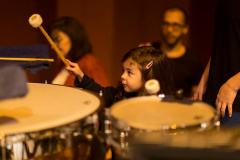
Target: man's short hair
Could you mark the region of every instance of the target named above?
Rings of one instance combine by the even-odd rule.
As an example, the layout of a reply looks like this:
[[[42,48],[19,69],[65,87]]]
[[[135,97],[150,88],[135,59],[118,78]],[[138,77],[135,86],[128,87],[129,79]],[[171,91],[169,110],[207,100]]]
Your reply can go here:
[[[168,11],[176,11],[174,10],[178,11],[177,10],[183,13],[185,20],[184,24],[185,23],[186,24],[190,23],[188,21],[188,13],[186,12],[187,11],[182,8],[178,6],[173,6],[166,8],[163,12],[162,17],[161,17],[163,21],[163,18],[164,14]]]

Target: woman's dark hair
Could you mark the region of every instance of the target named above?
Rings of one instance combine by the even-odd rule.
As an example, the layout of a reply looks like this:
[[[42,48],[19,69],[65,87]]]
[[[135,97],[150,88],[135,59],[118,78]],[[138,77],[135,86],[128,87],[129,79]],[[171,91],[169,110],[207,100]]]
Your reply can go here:
[[[91,53],[92,51],[92,47],[90,42],[89,42],[87,34],[83,26],[75,19],[71,17],[61,17],[52,23],[49,29],[49,31],[50,35],[56,29],[61,31],[68,35],[71,41],[72,45],[72,46],[66,58],[74,62],[75,62],[87,53]]]
[[[161,88],[159,93],[162,93],[166,95],[173,95],[174,93],[174,84],[172,76],[172,66],[171,62],[161,50],[158,50],[153,47],[149,46],[142,46],[144,47],[139,47],[131,50],[126,54],[125,55],[122,60],[122,63],[129,59],[130,58],[142,67],[139,68],[140,72],[141,71],[143,83],[151,79],[157,79],[159,83]],[[148,69],[146,69],[146,66],[152,61],[153,61],[153,65]],[[124,93],[115,98],[119,99],[122,96],[128,96],[128,93]],[[145,90],[144,85],[143,85],[141,90],[143,91]]]

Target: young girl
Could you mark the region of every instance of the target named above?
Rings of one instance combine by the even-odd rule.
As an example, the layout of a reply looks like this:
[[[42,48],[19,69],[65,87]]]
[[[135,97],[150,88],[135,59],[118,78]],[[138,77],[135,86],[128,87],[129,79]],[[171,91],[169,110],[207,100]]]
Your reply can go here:
[[[76,75],[76,78],[74,84],[77,87],[79,87],[97,92],[102,91],[103,95],[106,105],[105,107],[109,107],[115,102],[126,98],[147,95],[146,91],[144,87],[145,82],[151,79],[156,79],[160,84],[161,89],[158,94],[162,93],[166,95],[173,95],[173,82],[171,74],[171,65],[168,59],[162,51],[154,49],[153,47],[143,46],[144,47],[139,47],[131,50],[123,57],[122,62],[123,72],[121,76],[121,82],[117,88],[111,87],[103,87],[98,84],[92,79],[82,72],[77,63],[72,63],[71,61],[67,60],[69,62],[70,66],[66,68],[70,74]]]

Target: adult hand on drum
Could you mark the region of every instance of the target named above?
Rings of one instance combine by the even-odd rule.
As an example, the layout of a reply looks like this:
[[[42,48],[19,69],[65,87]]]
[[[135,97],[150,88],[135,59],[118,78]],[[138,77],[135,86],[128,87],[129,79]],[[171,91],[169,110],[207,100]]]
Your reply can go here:
[[[67,66],[66,69],[70,75],[71,74],[72,74],[76,76],[81,83],[82,77],[83,79],[84,74],[77,63],[74,63],[67,59],[66,60],[69,64],[71,66]]]
[[[193,99],[196,100],[201,100],[202,102],[202,98],[206,91],[208,78],[209,77],[209,73],[211,58],[210,58],[206,67],[202,75],[201,79],[195,92],[193,96]]]
[[[197,87],[197,88],[193,96],[193,99],[196,100],[201,100],[202,102],[202,98],[206,91],[206,85],[207,83],[202,80],[201,80]]]
[[[233,116],[232,115],[232,105],[237,94],[237,90],[238,91],[240,87],[239,88],[239,83],[240,73],[238,73],[227,81],[227,82],[222,85],[218,93],[215,104],[216,104],[217,110],[224,118],[225,114],[226,107],[228,107],[229,117]]]

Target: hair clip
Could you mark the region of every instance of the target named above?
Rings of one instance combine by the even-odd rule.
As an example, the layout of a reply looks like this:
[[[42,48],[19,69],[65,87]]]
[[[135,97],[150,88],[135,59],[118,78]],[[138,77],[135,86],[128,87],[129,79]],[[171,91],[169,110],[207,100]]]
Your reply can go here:
[[[153,61],[151,61],[146,65],[146,69],[150,69],[153,64]]]

